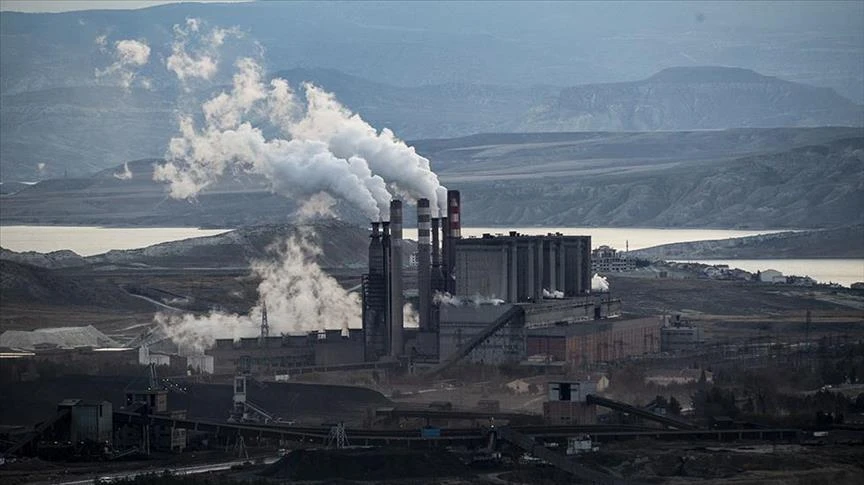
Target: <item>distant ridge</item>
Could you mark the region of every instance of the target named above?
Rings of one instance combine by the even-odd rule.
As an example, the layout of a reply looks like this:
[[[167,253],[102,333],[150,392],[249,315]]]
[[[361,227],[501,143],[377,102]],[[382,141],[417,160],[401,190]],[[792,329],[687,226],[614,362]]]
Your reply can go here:
[[[816,87],[762,75],[749,69],[715,66],[669,67],[641,81],[582,85],[562,89],[558,96],[548,100],[535,110],[523,126],[527,130],[567,131],[600,130],[646,131],[667,130],[715,129],[744,127],[841,126],[864,126],[864,108],[841,96],[832,89]]]

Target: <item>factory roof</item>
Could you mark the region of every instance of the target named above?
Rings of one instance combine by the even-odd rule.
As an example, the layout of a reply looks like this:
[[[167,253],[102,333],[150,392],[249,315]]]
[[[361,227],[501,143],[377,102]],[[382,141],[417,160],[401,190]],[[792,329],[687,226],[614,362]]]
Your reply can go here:
[[[47,328],[28,331],[10,330],[0,334],[0,347],[7,347],[19,349],[33,350],[43,346],[55,346],[61,348],[94,347],[121,347],[118,343],[92,326],[88,325],[83,327],[69,327]]]
[[[645,318],[623,320],[619,319],[607,319],[581,322],[565,325],[559,325],[526,329],[527,336],[532,337],[542,337],[546,336],[555,337],[583,336],[605,330],[616,330],[630,326],[636,326],[648,324],[655,324],[659,328],[661,324],[658,318],[651,317]]]

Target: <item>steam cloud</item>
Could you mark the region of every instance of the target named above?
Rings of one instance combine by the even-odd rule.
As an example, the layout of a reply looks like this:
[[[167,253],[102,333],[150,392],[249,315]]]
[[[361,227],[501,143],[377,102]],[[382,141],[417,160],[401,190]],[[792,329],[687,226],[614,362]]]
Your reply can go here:
[[[433,302],[440,305],[461,306],[471,305],[475,306],[486,305],[491,305],[496,306],[505,303],[505,301],[494,296],[490,297],[477,294],[471,297],[460,297],[452,295],[448,292],[436,292],[433,296]]]
[[[135,69],[145,65],[149,60],[151,49],[144,41],[126,39],[115,42],[113,55],[116,61],[103,70],[96,70],[95,74],[97,78],[101,78],[108,77],[117,79],[121,86],[127,89],[131,87],[136,77]],[[95,42],[104,50],[107,43],[107,37],[103,35],[96,38]],[[142,83],[145,87],[149,87],[149,80],[142,78]]]
[[[195,18],[187,18],[185,26],[174,25],[174,39],[172,45],[172,53],[166,60],[166,67],[175,74],[185,87],[188,81],[196,78],[204,80],[211,80],[218,70],[219,56],[218,48],[222,45],[227,37],[241,37],[242,33],[238,28],[224,29],[216,27],[210,30],[208,34],[203,33],[203,22]]]
[[[154,179],[170,183],[172,198],[191,198],[227,173],[245,172],[263,175],[270,181],[272,190],[290,197],[299,198],[323,192],[347,201],[371,218],[386,218],[388,206],[394,192],[413,200],[423,197],[445,210],[445,188],[441,186],[427,159],[419,155],[386,128],[380,132],[337,102],[333,95],[307,83],[302,86],[306,102],[303,107],[287,81],[277,78],[265,84],[262,66],[252,58],[241,58],[236,63],[231,90],[218,94],[202,105],[204,124],[198,128],[191,115],[180,117],[180,136],[172,139],[169,146],[168,163],[157,168]],[[201,27],[188,21],[186,28],[176,27],[175,51],[184,48],[186,38]],[[265,120],[281,130],[282,137],[267,139],[255,122]],[[189,74],[169,59],[168,67],[174,71],[182,83]]]
[[[414,200],[423,197],[445,210],[446,192],[427,161],[386,129],[379,132],[336,101],[334,96],[308,83],[301,86],[305,105],[283,78],[265,82],[262,66],[252,58],[237,59],[231,88],[207,100],[202,106],[203,121],[197,126],[194,115],[181,115],[179,134],[170,140],[166,164],[156,167],[153,179],[170,184],[170,196],[180,199],[193,198],[202,190],[227,174],[248,173],[265,176],[274,192],[304,201],[297,215],[302,218],[331,213],[336,198],[343,200],[362,211],[368,218],[387,218],[392,193]],[[252,337],[258,335],[261,310],[266,301],[272,332],[312,331],[340,327],[345,331],[350,323],[360,323],[361,311],[359,296],[347,292],[318,266],[317,259],[321,251],[311,232],[287,240],[280,248],[278,261],[252,263],[253,274],[262,279],[258,288],[259,302],[247,316],[214,312],[202,316],[159,314],[155,320],[171,339],[202,351],[217,338]],[[215,49],[232,30],[212,30],[202,50],[191,54],[188,45],[191,38],[203,36],[201,22],[190,18],[184,27],[176,26],[173,52],[166,65],[184,85],[191,78],[210,79],[216,73],[218,56]],[[257,123],[267,123],[279,129],[281,135],[268,139]],[[404,324],[416,326],[417,314],[407,305]]]
[[[331,213],[337,198],[352,204],[370,218],[386,218],[393,192],[413,200],[424,196],[443,210],[447,194],[427,161],[386,129],[380,132],[338,103],[333,95],[307,83],[302,86],[304,105],[286,80],[276,79],[265,83],[262,66],[251,57],[237,60],[231,88],[206,101],[201,107],[203,123],[197,126],[194,115],[181,115],[179,135],[170,140],[166,164],[156,167],[153,179],[169,183],[172,198],[191,198],[224,175],[246,172],[265,176],[274,192],[305,201],[296,215],[303,219]],[[358,324],[362,316],[359,295],[347,292],[316,263],[321,251],[312,232],[307,230],[279,245],[276,260],[252,262],[252,273],[262,279],[258,287],[259,302],[246,316],[213,311],[205,315],[159,313],[154,320],[172,340],[203,352],[217,338],[257,337],[262,309],[266,302],[271,329],[274,333],[319,331],[325,328],[341,327],[346,332],[350,323]],[[218,69],[218,48],[228,35],[239,35],[235,29],[213,29],[205,36],[200,20],[188,19],[185,26],[176,26],[172,54],[165,63],[183,85],[192,78],[211,79]],[[417,314],[410,305],[404,306],[405,326],[417,326]],[[281,135],[268,139],[257,124],[265,122],[279,130]],[[197,40],[197,50],[189,47]]]
[[[274,260],[263,260],[252,262],[252,273],[262,279],[258,287],[259,303],[253,307],[247,316],[214,311],[204,315],[157,313],[155,320],[168,337],[176,342],[200,352],[213,345],[216,338],[230,338],[255,337],[259,334],[262,311],[266,303],[270,328],[273,334],[316,331],[336,327],[347,331],[349,324],[359,322],[361,317],[361,306],[359,296],[355,293],[349,293],[340,286],[337,281],[325,273],[316,261],[321,251],[314,232],[307,228],[300,228],[298,234],[282,243],[268,249],[278,257]]]
[[[592,278],[591,283],[591,292],[609,292],[609,284],[607,279],[599,274],[595,274]]]
[[[128,163],[124,163],[124,168],[122,172],[114,173],[113,175],[116,179],[121,180],[130,180],[133,178],[133,174],[130,169]]]

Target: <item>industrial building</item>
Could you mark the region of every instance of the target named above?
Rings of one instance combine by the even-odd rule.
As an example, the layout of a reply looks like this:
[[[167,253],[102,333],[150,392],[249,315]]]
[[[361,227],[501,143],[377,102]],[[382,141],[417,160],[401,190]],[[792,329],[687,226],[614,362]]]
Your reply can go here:
[[[239,370],[256,374],[269,374],[274,375],[289,374],[298,368],[316,366],[363,362],[364,343],[361,330],[352,330],[346,334],[336,329],[297,335],[269,336],[263,338],[217,339],[214,347],[207,352],[213,359],[213,373],[218,374],[233,374]]]
[[[690,325],[683,325],[679,326],[664,326],[661,330],[661,351],[666,352],[671,352],[691,350],[696,350],[699,344],[704,343],[702,336],[701,329],[698,327]]]
[[[590,293],[591,272],[590,265],[591,236],[564,236],[559,233],[542,236],[531,236],[512,231],[507,235],[484,234],[481,238],[470,238],[460,239],[455,242],[455,261],[454,274],[456,295],[482,295],[503,300],[509,303],[530,302],[541,302],[545,295],[558,294],[564,297],[577,297]]]
[[[620,314],[620,301],[591,293],[592,261],[590,236],[567,236],[557,233],[530,235],[513,232],[465,239],[461,235],[461,194],[457,191],[447,191],[446,214],[434,214],[428,199],[417,200],[417,253],[409,253],[403,237],[403,207],[400,199],[391,202],[388,220],[371,222],[367,272],[362,277],[362,327],[343,334],[337,331],[270,337],[263,322],[260,338],[218,340],[207,354],[213,357],[215,374],[230,374],[242,369],[253,373],[290,374],[292,369],[326,365],[361,364],[418,365],[434,373],[460,361],[493,365],[524,362],[529,356],[539,353],[543,345],[562,348],[553,358],[576,365],[620,358],[659,349],[659,326],[647,321],[613,322]],[[403,308],[406,302],[406,292],[403,260],[416,261],[416,306],[419,328],[404,328]]]
[[[536,355],[548,356],[549,360],[563,362],[575,367],[618,360],[629,357],[658,351],[662,320],[651,317],[638,319],[596,322],[587,322],[575,325],[558,326],[549,328],[529,329],[526,334],[526,351],[529,356]]]
[[[606,274],[614,272],[627,272],[635,270],[635,260],[628,257],[628,252],[620,252],[606,245],[601,246],[591,252],[592,264],[592,273]]]

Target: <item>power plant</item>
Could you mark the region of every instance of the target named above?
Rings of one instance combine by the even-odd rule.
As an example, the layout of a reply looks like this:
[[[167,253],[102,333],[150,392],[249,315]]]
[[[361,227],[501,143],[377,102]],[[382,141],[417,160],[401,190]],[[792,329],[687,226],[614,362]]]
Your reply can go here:
[[[522,363],[537,353],[537,340],[556,341],[567,335],[571,345],[592,346],[591,355],[621,358],[658,349],[660,320],[646,319],[614,323],[602,323],[620,315],[620,301],[604,293],[591,293],[591,236],[566,236],[559,233],[528,235],[512,231],[505,234],[484,234],[480,237],[461,237],[461,192],[451,189],[446,196],[446,214],[434,214],[429,199],[417,200],[417,244],[416,261],[416,299],[403,281],[414,282],[413,272],[405,263],[409,258],[403,238],[403,202],[396,199],[390,203],[388,220],[371,222],[368,251],[368,270],[361,278],[362,326],[347,332],[328,331],[309,336],[262,336],[258,339],[219,340],[208,353],[214,357],[216,373],[230,373],[244,356],[251,363],[250,372],[278,375],[336,365],[383,364],[408,367],[435,374],[462,360],[493,365]],[[586,362],[574,353],[543,351],[545,357],[560,358],[573,354],[572,364]],[[416,326],[405,326],[405,309],[416,309]]]

